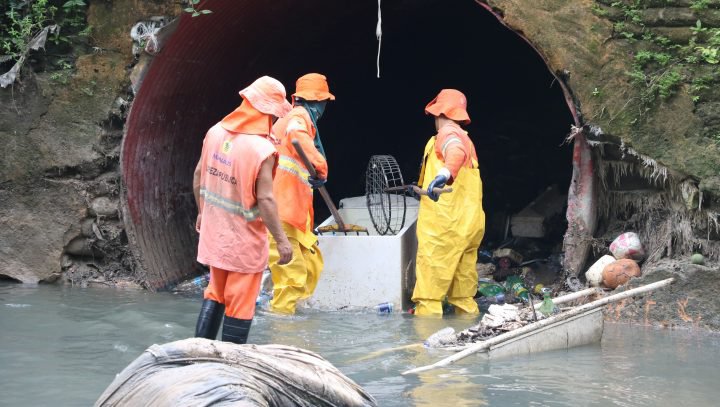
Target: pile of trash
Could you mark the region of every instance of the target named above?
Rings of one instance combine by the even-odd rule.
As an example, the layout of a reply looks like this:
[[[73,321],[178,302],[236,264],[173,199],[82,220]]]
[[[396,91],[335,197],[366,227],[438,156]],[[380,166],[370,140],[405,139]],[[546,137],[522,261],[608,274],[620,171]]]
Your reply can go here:
[[[522,302],[526,303],[542,300],[543,292],[548,291],[555,295],[561,295],[566,291],[577,291],[583,288],[583,284],[576,277],[572,285],[569,280],[563,281],[562,254],[552,254],[548,257],[524,261],[523,256],[518,250],[522,250],[517,243],[515,248],[502,247],[493,251],[481,250],[478,257],[480,262],[477,266],[478,276],[478,291],[475,298],[481,311],[486,312],[492,304],[510,304]],[[644,259],[646,254],[638,235],[632,232],[627,232],[619,235],[608,247],[609,253],[599,258],[584,275],[588,286],[614,289],[628,282],[631,278],[641,276],[640,264]]]
[[[450,348],[485,340],[522,327],[529,324],[546,318],[560,312],[559,308],[553,303],[548,291],[545,291],[543,302],[532,307],[509,304],[491,304],[479,323],[459,332],[450,327],[445,328],[432,335],[423,343],[426,348]]]
[[[602,286],[613,289],[628,282],[633,277],[639,277],[641,274],[639,263],[643,261],[645,257],[645,251],[637,234],[632,232],[628,232],[620,235],[610,244],[609,250],[612,255],[604,255],[593,264],[585,274],[586,279],[589,285],[595,287]]]
[[[487,312],[490,306],[497,304],[529,303],[542,300],[545,292],[549,293],[553,291],[549,286],[555,286],[561,271],[561,256],[551,256],[546,259],[537,259],[530,262],[523,262],[523,256],[518,252],[509,248],[496,249],[491,255],[488,251],[480,256],[482,262],[477,264],[478,276],[478,289],[475,299],[482,312]]]

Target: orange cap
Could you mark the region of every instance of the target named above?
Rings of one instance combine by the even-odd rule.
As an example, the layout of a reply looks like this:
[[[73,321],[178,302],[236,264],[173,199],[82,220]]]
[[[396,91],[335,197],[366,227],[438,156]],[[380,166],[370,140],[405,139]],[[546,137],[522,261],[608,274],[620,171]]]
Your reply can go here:
[[[317,73],[310,73],[300,77],[296,83],[296,93],[292,96],[301,98],[310,101],[335,100],[335,96],[329,92],[329,87],[325,76]]]
[[[466,110],[467,106],[467,101],[465,95],[461,92],[455,89],[442,89],[437,97],[428,104],[425,109],[425,113],[437,116],[443,115],[450,119],[468,125],[471,121]]]
[[[268,76],[262,76],[256,80],[249,86],[238,93],[256,109],[262,113],[279,117],[284,117],[293,108],[286,99],[286,90],[280,81]]]

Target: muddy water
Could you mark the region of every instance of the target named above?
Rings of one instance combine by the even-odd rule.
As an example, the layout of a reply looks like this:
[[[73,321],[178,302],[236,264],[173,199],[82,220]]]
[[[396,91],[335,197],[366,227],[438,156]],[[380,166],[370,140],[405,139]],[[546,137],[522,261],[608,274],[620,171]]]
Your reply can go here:
[[[307,313],[291,318],[279,317],[260,312],[251,332],[251,342],[292,344],[320,353],[375,396],[381,406],[454,406],[506,405],[571,406],[598,405],[638,406],[717,405],[720,392],[717,372],[720,364],[720,337],[607,324],[602,344],[511,359],[487,361],[473,356],[450,368],[409,377],[399,376],[400,371],[436,360],[446,354],[439,352],[398,351],[378,358],[358,360],[372,351],[417,341],[444,326],[466,327],[471,321],[461,319],[425,320],[400,315],[382,316],[363,314]],[[0,283],[0,405],[15,406],[65,405],[70,406],[91,405],[116,374],[151,344],[182,339],[192,334],[200,299],[143,292],[46,286],[30,287]]]

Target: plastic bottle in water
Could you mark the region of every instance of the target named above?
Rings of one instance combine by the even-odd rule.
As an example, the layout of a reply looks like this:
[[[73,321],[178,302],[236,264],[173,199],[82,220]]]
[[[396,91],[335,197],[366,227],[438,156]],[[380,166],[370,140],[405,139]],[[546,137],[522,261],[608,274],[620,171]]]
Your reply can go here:
[[[486,297],[490,297],[494,296],[498,294],[504,294],[505,290],[500,284],[491,279],[487,279],[483,278],[478,281],[478,291],[481,295]]]
[[[509,291],[514,294],[514,296],[521,299],[526,302],[529,302],[529,295],[530,295],[528,291],[525,287],[521,278],[513,275],[514,276],[509,276],[506,280],[506,286]]]
[[[269,305],[270,300],[272,299],[272,295],[269,294],[265,292],[261,292],[258,296],[256,300],[256,307],[260,308],[261,309],[267,309]]]
[[[374,307],[378,314],[389,314],[393,312],[394,307],[392,302],[386,302],[379,304]]]
[[[191,280],[191,283],[196,286],[202,287],[206,287],[207,286],[209,282],[210,275],[211,274],[207,273],[205,274],[197,277]]]
[[[452,342],[455,338],[455,332],[454,328],[450,327],[446,327],[436,332],[429,337],[424,341],[423,345],[428,348],[436,348],[442,345],[448,344]]]
[[[550,290],[543,290],[543,301],[541,305],[538,310],[541,313],[546,317],[559,312],[558,307],[554,303],[550,296]]]

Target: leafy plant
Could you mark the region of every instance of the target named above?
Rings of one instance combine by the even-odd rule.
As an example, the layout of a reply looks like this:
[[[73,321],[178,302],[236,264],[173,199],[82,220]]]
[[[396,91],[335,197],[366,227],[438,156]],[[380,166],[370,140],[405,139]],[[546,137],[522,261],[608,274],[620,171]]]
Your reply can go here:
[[[626,2],[618,1],[611,3],[611,7],[617,8],[621,10],[626,20],[639,25],[643,25],[642,19],[642,15],[641,10],[642,0],[632,0],[634,1]]]
[[[592,8],[591,9],[592,12],[597,15],[603,17],[607,16],[609,14],[607,10],[604,9],[597,4],[593,4]]]
[[[72,73],[73,66],[66,60],[59,60],[59,69],[50,75],[50,79],[55,82],[61,84],[67,84]]]
[[[638,52],[635,56],[635,62],[639,64],[642,68],[654,62],[662,66],[667,66],[670,61],[671,61],[672,57],[670,54],[662,52],[656,52],[647,50],[643,50]]]
[[[5,2],[7,7],[4,15],[0,16],[0,46],[6,59],[16,62],[26,53],[29,43],[44,27],[53,23],[57,7],[50,5],[48,0],[38,0],[33,2],[17,1],[11,1]]]
[[[208,14],[212,13],[212,11],[208,9],[203,9],[201,10],[196,8],[195,6],[199,4],[200,0],[189,0],[188,3],[188,7],[184,8],[183,10],[188,13],[191,13],[192,17],[196,17],[201,15],[204,14]]]
[[[702,10],[707,9],[710,3],[711,3],[710,0],[693,0],[691,3],[690,8],[693,10],[698,11]]]
[[[667,71],[658,77],[657,84],[657,91],[661,99],[667,99],[675,94],[677,90],[682,82],[684,78],[679,69],[675,68]]]
[[[85,11],[86,3],[82,0],[70,0],[64,3],[62,7],[65,17],[64,25],[76,28],[85,27]]]
[[[709,47],[699,46],[695,48],[699,52],[702,59],[706,62],[710,64],[716,64],[720,63],[720,50],[716,47]]]
[[[700,102],[700,93],[705,90],[710,89],[710,85],[713,80],[711,76],[705,76],[699,77],[693,79],[689,89],[689,92],[694,103]]]

